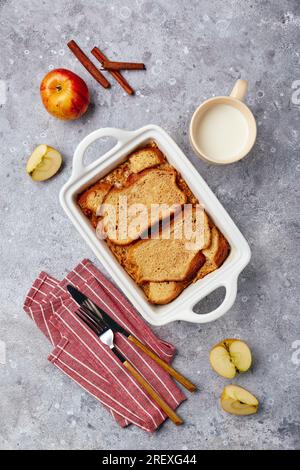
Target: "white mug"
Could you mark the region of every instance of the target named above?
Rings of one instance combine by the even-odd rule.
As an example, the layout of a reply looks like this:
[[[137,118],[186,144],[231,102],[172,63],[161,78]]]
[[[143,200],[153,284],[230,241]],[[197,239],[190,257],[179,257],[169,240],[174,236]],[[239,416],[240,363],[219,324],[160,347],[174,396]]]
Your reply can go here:
[[[230,95],[214,97],[207,100],[200,105],[193,114],[190,124],[189,133],[191,145],[199,157],[208,162],[216,164],[226,164],[235,162],[246,156],[250,151],[255,143],[257,132],[256,122],[252,113],[246,104],[242,101],[247,93],[248,83],[246,80],[237,80]],[[208,132],[205,138],[208,145],[204,145],[205,141],[203,137],[207,129]],[[235,140],[237,141],[236,147],[232,144]],[[224,157],[222,153],[224,147]]]

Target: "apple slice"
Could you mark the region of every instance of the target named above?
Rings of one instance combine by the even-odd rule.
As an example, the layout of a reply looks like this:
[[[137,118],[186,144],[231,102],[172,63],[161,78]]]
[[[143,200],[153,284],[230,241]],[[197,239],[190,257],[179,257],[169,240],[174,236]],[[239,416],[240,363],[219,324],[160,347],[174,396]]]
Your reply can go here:
[[[210,353],[210,363],[213,369],[220,375],[231,380],[239,372],[246,372],[250,368],[252,361],[252,357],[250,349],[245,342],[237,339],[226,339],[213,347]]]
[[[251,351],[247,344],[243,341],[239,340],[233,340],[227,340],[228,342],[229,355],[238,372],[246,372],[250,367],[252,362],[252,358]]]
[[[235,385],[227,385],[223,391],[220,399],[223,410],[229,413],[237,415],[248,415],[255,414],[258,409],[259,403],[256,397],[252,394],[243,388],[239,386]]]
[[[55,175],[59,169],[62,163],[62,159],[61,155],[58,151],[51,147],[44,144],[41,144],[35,148],[28,161],[26,166],[26,170],[33,180],[38,181],[43,181],[48,179]]]

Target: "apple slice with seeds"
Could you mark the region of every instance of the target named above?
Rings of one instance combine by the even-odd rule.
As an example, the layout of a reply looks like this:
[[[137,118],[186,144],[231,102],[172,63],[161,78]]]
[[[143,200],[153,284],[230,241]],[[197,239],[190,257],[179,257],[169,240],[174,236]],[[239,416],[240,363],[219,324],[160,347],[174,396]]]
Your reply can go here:
[[[252,361],[252,357],[250,349],[247,344],[243,341],[239,340],[229,340],[228,344],[228,348],[230,357],[238,372],[246,372],[250,368]]]
[[[259,403],[257,399],[254,395],[243,388],[239,386],[235,385],[227,385],[224,389],[221,396],[221,405],[224,411],[232,414],[239,415],[248,415],[255,414],[258,409]]]
[[[62,159],[61,155],[58,151],[51,147],[45,144],[41,144],[35,148],[28,161],[26,166],[26,170],[33,180],[38,181],[43,181],[48,179],[55,175],[59,169],[62,163]]]
[[[210,363],[213,369],[220,375],[226,378],[231,379],[235,377],[238,372],[246,372],[250,368],[252,361],[252,357],[250,349],[245,342],[237,339],[226,339],[213,347],[210,353]]]

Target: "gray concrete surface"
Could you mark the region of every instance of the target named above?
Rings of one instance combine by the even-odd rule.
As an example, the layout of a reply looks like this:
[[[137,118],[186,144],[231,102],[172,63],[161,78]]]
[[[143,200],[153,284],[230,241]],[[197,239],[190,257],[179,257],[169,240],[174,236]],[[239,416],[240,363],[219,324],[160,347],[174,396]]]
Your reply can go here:
[[[145,1],[57,0],[0,0],[0,27],[1,49],[0,61],[1,211],[1,286],[0,329],[1,351],[6,345],[6,364],[0,364],[0,448],[7,449],[135,449],[295,449],[300,445],[299,386],[300,362],[299,293],[299,203],[296,199],[300,173],[299,148],[299,96],[291,86],[299,78],[300,9],[298,0],[247,1],[219,0],[188,1],[176,0]],[[180,429],[168,423],[157,433],[149,435],[136,428],[120,429],[101,406],[46,361],[50,347],[21,309],[26,290],[41,269],[60,278],[83,257],[89,257],[99,265],[88,248],[64,215],[58,201],[59,190],[70,174],[74,149],[82,138],[96,128],[107,126],[135,129],[148,123],[160,124],[176,141],[209,184],[249,241],[253,252],[251,262],[240,277],[238,297],[231,311],[217,322],[201,326],[182,322],[159,328],[158,333],[179,347],[175,365],[197,381],[201,391],[193,396],[179,409],[186,422]],[[254,149],[243,162],[225,167],[210,166],[197,159],[190,147],[188,139],[188,125],[195,106],[214,94],[227,94],[238,77],[248,78],[251,83],[247,100],[258,121],[258,138]],[[210,347],[219,340],[229,336],[243,337],[253,347],[254,364],[250,372],[234,380],[257,395],[262,405],[257,416],[242,418],[227,415],[219,409],[219,396],[226,381],[209,370],[208,355]],[[39,83],[48,70],[57,67],[71,68],[85,79],[92,93],[92,104],[87,115],[77,122],[61,122],[53,118],[44,110],[39,97]],[[137,92],[135,97],[128,97],[114,82],[111,90],[105,91],[95,83],[67,49],[66,42],[74,37],[86,51],[99,44],[113,59],[144,60],[148,72],[127,74]],[[64,168],[55,178],[43,184],[35,184],[25,174],[26,161],[33,148],[43,141],[58,148],[64,156]],[[216,293],[200,307],[209,310],[219,297]],[[93,151],[98,154],[107,148],[107,142]]]

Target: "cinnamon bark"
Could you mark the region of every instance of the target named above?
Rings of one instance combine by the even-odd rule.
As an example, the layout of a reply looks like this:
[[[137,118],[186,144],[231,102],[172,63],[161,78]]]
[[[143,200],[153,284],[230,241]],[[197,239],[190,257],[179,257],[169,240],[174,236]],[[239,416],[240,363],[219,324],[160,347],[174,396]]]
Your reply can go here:
[[[70,40],[67,45],[76,57],[96,81],[100,84],[105,88],[109,88],[111,86],[109,82],[104,76],[97,68],[80,48],[74,40]]]
[[[108,72],[115,78],[115,79],[125,91],[127,93],[130,95],[134,94],[134,91],[127,81],[122,75],[119,71],[112,70]],[[94,56],[102,65],[102,67],[105,62],[109,62],[108,58],[106,57],[98,47],[94,47],[91,52]]]

